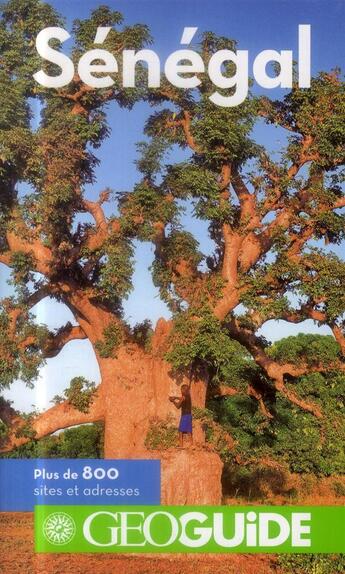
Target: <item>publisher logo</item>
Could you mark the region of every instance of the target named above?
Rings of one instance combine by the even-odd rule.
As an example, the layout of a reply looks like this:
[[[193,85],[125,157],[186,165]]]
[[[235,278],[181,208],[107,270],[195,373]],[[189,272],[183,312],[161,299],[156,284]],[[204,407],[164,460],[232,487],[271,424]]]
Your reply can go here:
[[[70,505],[66,506],[35,506],[35,552],[52,553],[98,552],[115,553],[154,553],[159,552],[178,553],[189,552],[212,553],[331,553],[345,553],[344,527],[345,523],[345,507],[285,506],[254,506],[250,507],[236,506],[119,506]]]
[[[46,540],[50,543],[57,546],[68,544],[74,538],[76,531],[76,527],[75,523],[73,519],[70,515],[63,512],[56,512],[49,515],[45,520],[43,524],[43,533]]]

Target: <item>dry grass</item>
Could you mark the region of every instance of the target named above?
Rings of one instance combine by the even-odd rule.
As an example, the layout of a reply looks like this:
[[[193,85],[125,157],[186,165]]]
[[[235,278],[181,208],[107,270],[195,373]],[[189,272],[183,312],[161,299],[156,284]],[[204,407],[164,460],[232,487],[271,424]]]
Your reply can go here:
[[[153,557],[103,554],[37,555],[33,552],[33,515],[29,513],[0,513],[0,543],[1,547],[0,562],[0,572],[4,574],[126,574],[271,574],[277,574],[274,556],[264,555],[181,555],[157,556]]]

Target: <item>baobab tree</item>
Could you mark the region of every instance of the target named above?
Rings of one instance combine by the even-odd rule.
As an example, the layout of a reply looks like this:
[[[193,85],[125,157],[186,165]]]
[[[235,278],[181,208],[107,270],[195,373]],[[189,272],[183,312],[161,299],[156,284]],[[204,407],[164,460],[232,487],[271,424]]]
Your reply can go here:
[[[70,341],[89,339],[99,366],[102,381],[95,390],[75,381],[64,400],[30,420],[30,424],[4,401],[0,414],[6,429],[1,450],[10,450],[33,437],[37,439],[73,425],[103,420],[105,427],[105,457],[137,458],[160,455],[148,450],[145,442],[152,421],[166,421],[174,409],[168,399],[183,381],[191,385],[194,406],[202,409],[210,396],[244,392],[257,401],[257,407],[268,420],[274,416],[268,404],[273,395],[283,395],[290,404],[322,420],[323,414],[319,401],[299,396],[298,379],[306,373],[345,369],[344,299],[345,262],[329,249],[343,240],[345,195],[342,189],[345,140],[345,97],[340,72],[322,73],[312,80],[311,89],[299,89],[297,85],[279,102],[251,95],[238,107],[222,108],[208,100],[212,87],[206,80],[195,90],[176,89],[163,80],[159,88],[147,89],[145,68],[140,69],[136,89],[124,89],[118,82],[111,88],[93,89],[81,82],[77,74],[66,88],[44,89],[31,77],[42,65],[35,51],[35,37],[43,27],[61,24],[60,16],[48,5],[35,0],[11,0],[3,7],[0,31],[1,53],[1,179],[0,262],[11,269],[15,294],[1,301],[1,384],[5,387],[18,377],[30,385],[45,359],[55,357]],[[84,186],[95,185],[96,151],[109,134],[107,103],[130,108],[142,99],[154,108],[145,125],[145,141],[139,145],[137,167],[142,177],[131,191],[114,194],[108,189],[100,191],[98,199],[88,199]],[[131,291],[134,266],[134,241],[150,242],[154,247],[153,281],[171,312],[171,319],[129,327],[124,317],[122,303]],[[257,332],[271,319],[299,323],[311,318],[319,325],[328,325],[335,337],[330,351],[312,356],[302,352],[293,362],[268,344]],[[88,20],[75,20],[73,59],[92,47],[97,26],[113,26],[103,46],[120,58],[124,48],[140,49],[151,41],[145,25],[122,27],[122,15],[100,6]],[[263,374],[238,390],[218,374],[231,342],[246,350],[250,361]],[[70,310],[75,320],[53,332],[35,321],[31,309],[46,298],[54,298]],[[289,135],[277,161],[252,138],[256,121],[277,125]],[[183,204],[192,210],[192,217],[207,223],[212,252],[201,254],[197,239],[180,224]],[[221,466],[216,454],[204,450],[202,429],[198,431],[196,453],[203,458],[202,473],[219,481]],[[219,49],[236,49],[236,42],[205,32],[198,49],[205,62]],[[187,151],[183,163],[168,163],[167,154],[176,145]],[[37,130],[30,125],[32,105],[40,106],[41,119]],[[166,476],[173,476],[180,453],[165,462]],[[104,204],[113,202],[113,215],[109,216]],[[87,223],[81,223],[80,214],[89,216]],[[323,239],[328,246],[326,251],[320,247]]]

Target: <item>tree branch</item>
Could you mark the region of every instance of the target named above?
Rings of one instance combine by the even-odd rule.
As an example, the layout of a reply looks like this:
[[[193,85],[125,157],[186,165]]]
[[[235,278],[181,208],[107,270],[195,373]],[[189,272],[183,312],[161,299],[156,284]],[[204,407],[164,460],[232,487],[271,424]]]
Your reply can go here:
[[[341,351],[344,357],[345,357],[345,335],[343,331],[338,325],[332,323],[331,327],[333,334],[341,349]]]
[[[264,402],[262,393],[257,390],[253,385],[248,385],[248,395],[254,397],[258,402],[259,408],[264,417],[268,419],[272,419],[274,418],[266,406]]]
[[[239,391],[236,389],[227,385],[219,384],[215,386],[209,387],[209,398],[213,398],[224,397],[233,396],[239,394]]]
[[[7,312],[10,319],[10,326],[9,331],[11,336],[14,337],[16,332],[16,327],[17,321],[21,314],[27,310],[25,309],[30,309],[33,307],[50,294],[50,290],[48,286],[44,285],[33,293],[19,306],[17,305],[11,308],[11,301],[7,307]]]
[[[1,263],[9,267],[11,266],[11,253],[7,251],[8,252],[0,252],[0,263]]]
[[[322,413],[317,405],[308,402],[301,399],[292,391],[287,388],[284,382],[284,375],[289,375],[293,377],[298,377],[308,372],[326,370],[321,365],[314,368],[306,365],[302,365],[298,367],[290,363],[280,364],[266,354],[261,341],[254,333],[247,328],[240,327],[237,318],[232,318],[230,322],[226,324],[229,334],[242,344],[251,354],[256,362],[274,383],[274,388],[282,394],[289,400],[304,410],[311,413],[318,418],[322,418]]]
[[[110,190],[106,189],[100,193],[98,201],[96,202],[84,199],[81,200],[81,205],[84,210],[92,215],[96,225],[96,227],[88,231],[83,238],[82,245],[92,251],[94,251],[100,248],[108,238],[110,233],[120,232],[120,224],[118,220],[107,221],[102,205],[109,199]]]
[[[88,337],[80,326],[73,326],[69,321],[67,324],[57,331],[55,335],[53,334],[48,338],[44,346],[44,350],[43,350],[45,358],[52,358],[58,355],[64,346],[68,343],[74,340],[80,340],[87,339]]]
[[[29,425],[31,430],[35,433],[35,439],[40,439],[57,431],[63,429],[76,425],[100,421],[104,419],[104,404],[102,397],[101,386],[99,386],[94,396],[88,412],[80,412],[67,401],[56,405],[31,420]],[[28,442],[31,438],[20,435],[24,427],[28,426],[28,421],[24,419],[11,407],[8,404],[0,405],[0,418],[10,430],[9,435],[3,441],[0,447],[0,452],[8,452],[19,446]]]
[[[190,112],[186,110],[183,110],[183,117],[179,119],[173,120],[168,120],[166,123],[166,127],[176,128],[178,127],[182,127],[185,137],[187,145],[194,151],[198,153],[203,153],[202,148],[196,143],[193,135],[191,129],[191,120],[192,120]]]
[[[249,222],[251,227],[260,225],[261,219],[257,210],[256,200],[256,196],[250,192],[240,175],[238,170],[234,170],[231,179],[231,183],[240,203],[241,211],[241,216],[240,220],[241,224],[248,225]]]
[[[184,119],[181,120],[181,124],[183,128],[185,134],[186,140],[190,148],[198,153],[202,153],[202,151],[201,147],[197,145],[191,131],[191,116],[189,111],[185,110],[183,111]]]
[[[39,273],[48,277],[51,273],[53,268],[52,261],[52,252],[48,247],[44,246],[42,242],[36,238],[34,239],[28,240],[26,234],[29,234],[28,230],[23,230],[21,237],[12,231],[7,231],[6,236],[7,241],[10,253],[21,252],[34,257],[36,269]],[[9,263],[10,267],[11,263]]]
[[[312,414],[317,418],[321,419],[323,417],[322,413],[320,409],[317,405],[313,404],[301,399],[296,393],[286,387],[283,383],[275,384],[277,390],[291,402],[303,410]],[[310,371],[310,369],[307,370]],[[305,373],[300,373],[303,374]]]

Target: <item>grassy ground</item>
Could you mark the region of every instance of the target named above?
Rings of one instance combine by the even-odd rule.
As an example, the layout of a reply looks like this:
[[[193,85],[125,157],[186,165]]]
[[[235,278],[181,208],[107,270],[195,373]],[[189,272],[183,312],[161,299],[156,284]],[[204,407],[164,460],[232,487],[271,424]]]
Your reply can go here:
[[[33,515],[29,513],[0,513],[0,572],[4,574],[126,574],[272,574],[278,574],[275,557],[267,555],[189,555],[146,557],[142,556],[114,555],[104,554],[90,555],[35,555],[33,551]]]
[[[280,568],[277,563],[277,557],[273,555],[188,555],[142,556],[98,554],[40,555],[36,555],[33,550],[33,515],[29,513],[0,513],[0,574],[7,574],[212,574],[281,574],[292,573],[304,574],[312,572],[318,574],[338,574],[343,571],[338,564],[325,567],[320,565],[311,566],[306,569],[303,563],[296,568],[292,565],[287,568]],[[299,477],[291,475],[288,484],[281,488],[272,490],[272,480],[269,490],[266,482],[256,484],[256,488],[260,494],[257,498],[251,493],[251,497],[226,497],[223,503],[234,505],[265,504],[345,505],[345,476],[322,479],[314,477]],[[292,486],[297,496],[291,498]],[[287,497],[286,492],[291,493]]]

